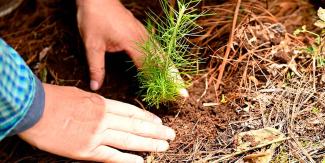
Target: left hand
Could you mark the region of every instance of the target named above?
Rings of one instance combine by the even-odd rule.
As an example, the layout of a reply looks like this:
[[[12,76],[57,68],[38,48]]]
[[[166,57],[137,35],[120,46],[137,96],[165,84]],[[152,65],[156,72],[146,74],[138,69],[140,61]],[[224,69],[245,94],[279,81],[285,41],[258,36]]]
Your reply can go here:
[[[103,162],[144,162],[142,157],[117,150],[146,151],[157,152],[166,151],[169,146],[167,140],[173,140],[175,137],[175,131],[168,127],[163,125],[161,119],[150,113],[132,105],[117,101],[107,99],[94,93],[90,93],[73,87],[59,86],[44,84],[45,96],[45,103],[44,112],[40,120],[34,126],[19,134],[22,139],[42,150],[55,154],[73,159]]]
[[[87,58],[89,66],[90,76],[91,79],[90,86],[92,90],[96,90],[100,88],[103,82],[105,74],[105,61],[104,57],[106,51],[111,52],[126,51],[132,59],[138,68],[142,65],[143,55],[139,50],[137,43],[144,42],[148,37],[145,27],[133,16],[131,12],[124,7],[119,0],[77,0],[78,11],[77,16],[79,29],[85,45]]]

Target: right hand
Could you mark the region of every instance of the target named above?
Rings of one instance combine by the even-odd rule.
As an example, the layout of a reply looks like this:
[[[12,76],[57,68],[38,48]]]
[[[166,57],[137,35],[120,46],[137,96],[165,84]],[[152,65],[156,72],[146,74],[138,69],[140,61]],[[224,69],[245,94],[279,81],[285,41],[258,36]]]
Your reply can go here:
[[[98,90],[102,85],[105,74],[105,52],[114,52],[123,51],[127,52],[138,68],[140,68],[145,57],[138,45],[146,41],[148,37],[147,31],[140,21],[137,20],[130,11],[125,8],[119,0],[76,0],[78,10],[77,14],[78,26],[85,45],[87,60],[89,65],[90,79],[91,77],[90,88],[93,90]]]
[[[133,15],[130,11],[125,8],[119,0],[77,0],[78,14],[77,12],[78,26],[85,45],[91,81],[90,82],[90,88],[93,90],[98,90],[103,84],[105,73],[105,51],[112,52],[122,51],[123,50],[127,52],[134,62],[137,67],[141,68],[145,56],[139,46],[140,45],[148,40],[148,33],[144,26]],[[170,71],[172,77],[176,77],[180,85],[185,83],[179,74],[177,68],[173,67]],[[183,88],[179,90],[179,94],[183,97],[189,97],[187,89]]]
[[[175,132],[170,128],[163,125],[161,119],[154,115],[129,104],[103,98],[103,97],[93,93],[89,93],[76,88],[44,84],[45,94],[45,107],[44,112],[40,120],[31,128],[19,134],[22,139],[42,150],[62,156],[74,159],[103,162],[144,162],[143,158],[134,154],[124,153],[113,148],[125,150],[140,151],[151,151],[155,152],[166,151],[169,146],[167,140],[173,140],[175,137]]]

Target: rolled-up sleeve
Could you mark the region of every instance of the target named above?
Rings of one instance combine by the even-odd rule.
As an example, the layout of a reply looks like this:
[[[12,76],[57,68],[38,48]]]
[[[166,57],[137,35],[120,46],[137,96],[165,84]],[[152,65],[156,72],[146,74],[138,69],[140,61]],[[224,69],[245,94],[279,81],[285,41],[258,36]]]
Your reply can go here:
[[[0,39],[0,140],[9,135],[13,135],[25,130],[33,126],[40,118],[43,112],[44,106],[44,101],[45,97],[43,87],[41,83],[29,68],[24,61],[15,50],[6,44],[4,40]]]

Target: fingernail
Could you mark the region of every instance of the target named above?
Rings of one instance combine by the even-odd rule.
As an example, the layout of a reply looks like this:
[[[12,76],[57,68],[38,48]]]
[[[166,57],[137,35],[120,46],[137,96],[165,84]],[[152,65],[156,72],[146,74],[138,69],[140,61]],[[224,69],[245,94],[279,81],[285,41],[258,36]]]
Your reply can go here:
[[[189,95],[188,91],[184,88],[183,88],[179,90],[179,94],[183,97],[185,98],[189,97]]]
[[[90,82],[90,86],[91,90],[95,90],[93,91],[98,90],[99,86],[98,82],[94,80],[91,80]]]
[[[172,129],[168,129],[166,132],[166,134],[169,140],[174,140],[176,136],[176,134],[174,130]]]
[[[160,142],[159,144],[156,152],[162,152],[168,150],[169,146],[168,142],[164,141]]]

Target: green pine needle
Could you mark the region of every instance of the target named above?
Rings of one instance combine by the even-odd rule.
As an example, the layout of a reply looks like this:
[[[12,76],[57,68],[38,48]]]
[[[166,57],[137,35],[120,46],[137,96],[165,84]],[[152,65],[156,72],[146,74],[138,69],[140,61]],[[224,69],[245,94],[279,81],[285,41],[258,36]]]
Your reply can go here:
[[[186,87],[189,83],[184,83],[180,77],[180,73],[174,71],[177,69],[186,74],[190,73],[196,70],[196,66],[197,60],[192,57],[190,53],[190,42],[186,39],[190,36],[194,35],[194,31],[200,27],[194,23],[203,14],[197,14],[195,7],[201,0],[192,0],[188,2],[184,2],[181,0],[177,0],[177,10],[174,9],[169,5],[167,0],[161,0],[161,3],[165,18],[159,17],[152,12],[149,16],[149,20],[147,23],[147,29],[149,32],[149,39],[144,44],[140,45],[142,51],[146,56],[142,67],[138,74],[138,76],[144,95],[144,100],[150,105],[159,108],[159,104],[177,100],[176,99],[179,94],[179,90]]]

